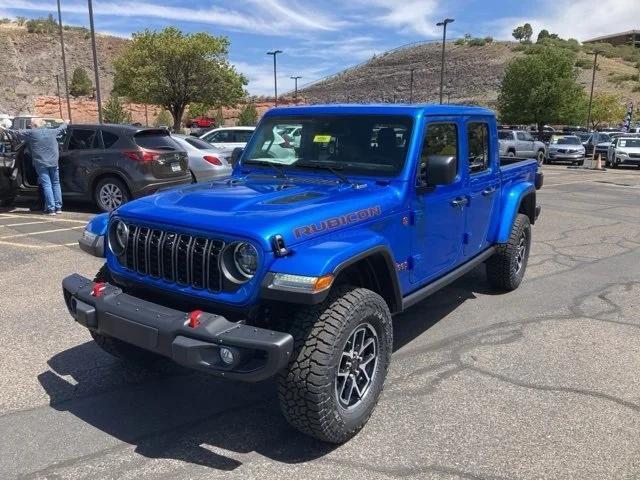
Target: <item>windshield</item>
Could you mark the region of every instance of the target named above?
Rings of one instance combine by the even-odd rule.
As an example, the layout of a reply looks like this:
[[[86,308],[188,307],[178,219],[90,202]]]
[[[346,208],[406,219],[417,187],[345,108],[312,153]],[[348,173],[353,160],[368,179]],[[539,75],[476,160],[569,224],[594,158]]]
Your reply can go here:
[[[640,138],[620,138],[618,141],[618,147],[635,148],[640,148]]]
[[[600,132],[602,133],[598,133],[594,134],[595,142],[598,143],[604,143],[612,141],[609,135],[609,134]]]
[[[567,145],[581,145],[580,139],[578,137],[574,136],[569,136],[565,137],[552,137],[550,144]]]
[[[289,166],[293,168],[325,167],[368,175],[395,175],[404,167],[414,120],[408,116],[386,115],[311,115],[298,117],[271,117],[264,119],[254,134],[255,138],[243,157],[243,163],[276,163]]]

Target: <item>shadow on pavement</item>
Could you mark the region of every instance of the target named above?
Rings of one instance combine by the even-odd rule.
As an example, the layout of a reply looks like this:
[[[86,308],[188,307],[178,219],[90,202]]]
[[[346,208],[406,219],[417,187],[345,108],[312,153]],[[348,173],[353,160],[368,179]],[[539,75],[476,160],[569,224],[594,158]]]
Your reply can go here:
[[[149,458],[175,459],[220,470],[232,470],[243,464],[232,454],[253,452],[279,462],[290,463],[305,462],[325,455],[337,447],[318,442],[299,433],[289,426],[278,410],[274,380],[253,384],[232,382],[190,371],[164,360],[160,362],[158,372],[127,367],[121,362],[113,361],[91,341],[58,353],[48,361],[51,369],[39,375],[38,380],[50,398],[50,406],[57,410],[70,413],[84,422],[122,441],[135,446],[135,452]],[[491,293],[485,285],[484,269],[480,268],[407,311],[394,318],[395,346],[397,350],[428,330],[464,302],[475,298],[474,292]]]

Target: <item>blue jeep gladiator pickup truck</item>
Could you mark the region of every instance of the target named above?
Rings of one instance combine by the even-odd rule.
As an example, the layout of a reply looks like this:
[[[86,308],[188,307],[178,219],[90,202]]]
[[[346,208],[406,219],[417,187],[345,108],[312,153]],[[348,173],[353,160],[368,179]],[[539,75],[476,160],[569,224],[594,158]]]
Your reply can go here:
[[[255,382],[276,375],[282,412],[292,426],[320,440],[336,443],[347,441],[363,427],[376,405],[384,383],[392,352],[392,317],[484,262],[492,286],[507,291],[517,288],[524,276],[531,244],[531,227],[541,210],[536,203],[536,190],[543,184],[536,160],[500,159],[496,121],[493,112],[477,107],[421,105],[332,105],[272,109],[264,116],[228,179],[182,187],[139,199],[92,219],[79,242],[84,250],[107,260],[93,281],[74,273],[63,281],[64,299],[73,318],[88,329],[100,348],[127,361],[145,362],[160,354],[188,367],[232,379]],[[282,132],[296,127],[300,137],[294,143]]]

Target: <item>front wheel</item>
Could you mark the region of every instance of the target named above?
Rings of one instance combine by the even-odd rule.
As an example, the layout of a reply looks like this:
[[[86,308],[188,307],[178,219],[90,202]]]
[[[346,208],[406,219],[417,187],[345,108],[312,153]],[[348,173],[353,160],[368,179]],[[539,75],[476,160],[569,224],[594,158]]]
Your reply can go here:
[[[521,214],[517,214],[507,243],[498,245],[496,252],[486,263],[486,269],[488,281],[493,287],[508,291],[515,290],[520,284],[523,278],[527,266],[531,243],[531,228],[529,218],[525,215]]]
[[[278,381],[278,392],[282,412],[289,423],[298,430],[319,440],[338,444],[347,441],[361,430],[373,412],[383,388],[392,352],[393,338],[391,316],[386,302],[376,293],[366,289],[350,286],[342,286],[335,289],[324,303],[304,309],[295,315],[288,329],[295,339],[293,358],[287,369],[280,374]]]

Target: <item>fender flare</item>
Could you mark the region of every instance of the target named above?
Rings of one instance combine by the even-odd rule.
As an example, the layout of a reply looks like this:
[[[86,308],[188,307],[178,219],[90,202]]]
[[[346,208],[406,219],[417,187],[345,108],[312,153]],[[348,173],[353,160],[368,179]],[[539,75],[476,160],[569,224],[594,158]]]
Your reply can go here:
[[[106,236],[109,218],[109,213],[103,213],[98,215],[97,215],[90,220],[85,228],[85,230],[79,240],[79,247],[88,254],[101,258],[106,258],[106,244],[107,246]]]
[[[530,182],[522,182],[511,187],[508,191],[504,193],[502,203],[502,214],[497,236],[496,243],[505,243],[508,241],[515,217],[519,211],[523,199],[531,194],[535,196],[535,185]]]

